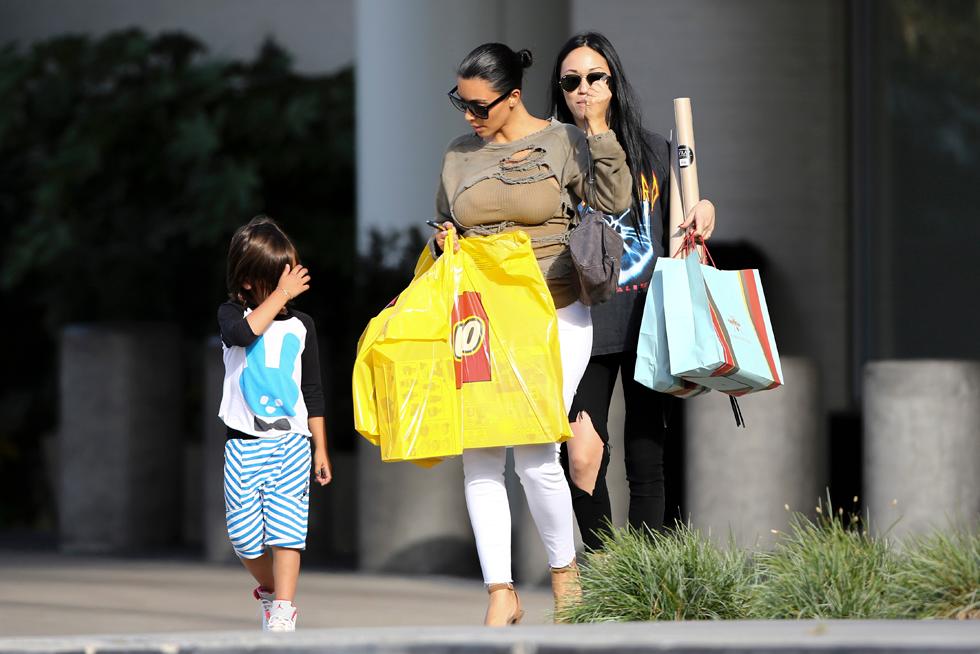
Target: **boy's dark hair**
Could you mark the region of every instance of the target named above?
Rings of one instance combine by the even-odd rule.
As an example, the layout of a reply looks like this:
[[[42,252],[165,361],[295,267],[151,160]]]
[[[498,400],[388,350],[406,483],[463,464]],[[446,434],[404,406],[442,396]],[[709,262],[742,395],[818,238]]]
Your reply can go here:
[[[298,260],[297,250],[286,234],[274,220],[264,215],[259,215],[250,220],[247,224],[237,229],[231,240],[227,262],[227,287],[230,300],[255,308],[275,290],[286,265],[294,265]],[[247,283],[252,288],[245,288]]]

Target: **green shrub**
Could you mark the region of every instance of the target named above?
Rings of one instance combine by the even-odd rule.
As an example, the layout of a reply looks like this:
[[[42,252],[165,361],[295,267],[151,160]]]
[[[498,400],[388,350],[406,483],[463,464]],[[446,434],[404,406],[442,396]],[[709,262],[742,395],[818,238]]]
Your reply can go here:
[[[572,623],[665,620],[734,619],[745,617],[750,577],[745,555],[733,547],[719,549],[700,532],[680,522],[673,531],[666,533],[639,531],[629,528],[613,530],[602,538],[603,550],[584,557],[581,567],[582,599],[561,611],[557,618]]]
[[[754,558],[756,579],[752,593],[751,616],[760,619],[842,619],[846,618],[863,619],[898,617],[889,596],[898,563],[887,539],[871,535],[857,515],[846,519],[841,511],[836,515],[827,508],[816,522],[799,513],[792,517],[789,533],[780,533],[772,551],[757,553]]]
[[[911,537],[903,549],[899,568],[894,577],[892,600],[903,618],[980,618],[980,531],[954,527],[946,531],[936,531],[927,536]]]
[[[671,533],[640,532],[630,528],[616,529],[602,536],[603,550],[586,555],[582,562],[582,599],[561,611],[556,618],[572,623],[668,620],[723,619],[867,619],[890,618],[921,619],[980,619],[980,523],[971,528],[954,526],[923,536],[911,536],[902,547],[893,547],[888,538],[872,535],[858,516],[832,512],[826,504],[818,508],[819,518],[814,521],[801,514],[793,514],[788,532],[779,534],[773,549],[749,556],[734,547],[718,548],[691,526],[679,523]]]
[[[224,61],[209,56],[201,41],[181,33],[148,34],[130,29],[93,38],[68,34],[22,46],[0,47],[0,302],[31,319],[4,322],[0,339],[13,344],[4,368],[19,372],[0,385],[0,402],[6,409],[0,435],[0,528],[16,525],[51,527],[55,513],[44,475],[40,436],[55,430],[57,398],[57,338],[65,323],[155,320],[177,323],[190,344],[216,333],[215,309],[225,296],[224,267],[230,233],[257,213],[268,213],[281,222],[298,244],[302,261],[312,269],[314,291],[297,301],[317,322],[333,442],[353,447],[350,398],[329,388],[346,388],[356,336],[350,319],[389,301],[362,291],[356,260],[354,196],[354,88],[351,68],[327,75],[300,75],[293,71],[287,52],[269,42],[250,60]],[[198,358],[187,348],[186,438],[199,438]],[[387,252],[399,247],[391,238]]]

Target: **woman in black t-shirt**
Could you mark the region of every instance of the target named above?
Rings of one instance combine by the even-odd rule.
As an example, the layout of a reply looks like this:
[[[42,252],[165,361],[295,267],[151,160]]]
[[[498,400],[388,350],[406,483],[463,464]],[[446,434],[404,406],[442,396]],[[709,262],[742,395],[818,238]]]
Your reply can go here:
[[[647,289],[658,256],[664,256],[668,227],[669,145],[663,136],[646,131],[642,126],[637,104],[613,45],[602,34],[587,32],[571,37],[557,56],[550,88],[551,109],[556,119],[584,127],[584,102],[591,85],[604,80],[612,91],[608,122],[625,152],[634,182],[632,207],[621,215],[605,215],[606,220],[623,236],[625,248],[617,293],[606,303],[591,307],[594,332],[592,355],[579,387],[569,416],[574,420],[582,411],[590,416],[596,432],[580,429],[562,450],[562,460],[571,488],[575,513],[585,545],[593,549],[600,547],[599,533],[612,517],[605,476],[609,458],[607,419],[610,400],[618,372],[622,375],[626,415],[624,429],[625,461],[630,493],[629,524],[637,528],[661,529],[664,515],[664,486],[663,453],[666,407],[673,397],[652,391],[634,381],[633,376],[639,330]],[[714,205],[704,199],[694,207],[681,227],[706,240],[711,236],[715,221]]]

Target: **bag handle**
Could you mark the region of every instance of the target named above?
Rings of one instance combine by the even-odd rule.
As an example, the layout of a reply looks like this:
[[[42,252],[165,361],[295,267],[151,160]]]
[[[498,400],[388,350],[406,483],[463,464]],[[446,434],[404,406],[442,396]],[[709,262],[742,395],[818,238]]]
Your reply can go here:
[[[685,258],[692,253],[697,253],[700,263],[709,264],[713,267],[717,268],[706,242],[702,240],[698,241],[692,230],[687,232],[684,236],[680,247],[675,258]]]

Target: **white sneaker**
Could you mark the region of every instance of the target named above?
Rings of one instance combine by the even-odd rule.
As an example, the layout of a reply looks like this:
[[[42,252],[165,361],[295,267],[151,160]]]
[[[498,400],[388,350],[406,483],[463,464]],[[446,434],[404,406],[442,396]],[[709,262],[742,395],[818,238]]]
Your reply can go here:
[[[298,610],[290,601],[284,600],[277,600],[273,602],[268,614],[267,623],[267,631],[274,632],[294,632],[295,630]]]
[[[261,586],[257,586],[253,591],[253,597],[260,602],[260,614],[262,622],[262,631],[268,631],[268,617],[275,597],[274,592],[271,592]]]

